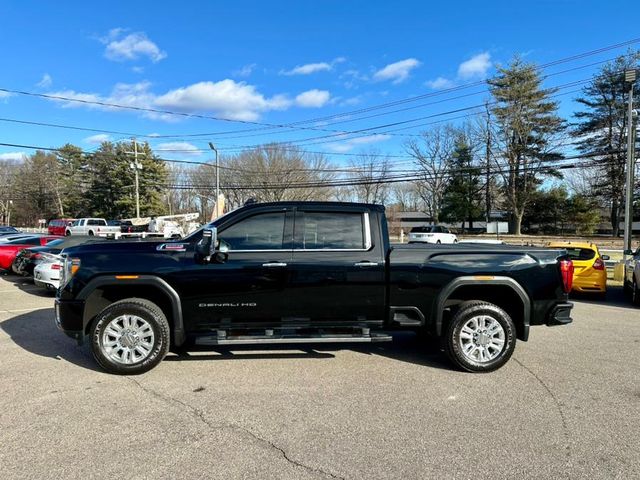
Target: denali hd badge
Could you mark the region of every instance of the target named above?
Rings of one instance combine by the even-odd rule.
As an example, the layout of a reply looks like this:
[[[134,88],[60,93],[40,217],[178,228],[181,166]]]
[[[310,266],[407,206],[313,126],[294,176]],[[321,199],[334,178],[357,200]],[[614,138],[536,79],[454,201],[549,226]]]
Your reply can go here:
[[[199,303],[198,306],[202,308],[209,308],[214,307],[212,308],[229,307],[256,307],[258,304],[253,302],[249,303],[240,303],[230,302],[228,303]]]

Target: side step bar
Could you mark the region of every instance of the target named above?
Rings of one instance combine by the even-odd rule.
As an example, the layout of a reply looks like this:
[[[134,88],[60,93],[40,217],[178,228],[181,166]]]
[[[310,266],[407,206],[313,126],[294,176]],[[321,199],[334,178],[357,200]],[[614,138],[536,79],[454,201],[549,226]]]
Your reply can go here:
[[[218,330],[216,335],[200,336],[195,339],[196,345],[208,346],[217,345],[240,345],[263,344],[297,344],[320,343],[366,343],[392,341],[392,336],[384,333],[370,333],[367,329],[363,329],[363,332],[359,334],[324,334],[302,335],[289,334],[285,335],[274,335],[272,330],[267,330],[264,335],[239,335],[227,336],[225,330]]]

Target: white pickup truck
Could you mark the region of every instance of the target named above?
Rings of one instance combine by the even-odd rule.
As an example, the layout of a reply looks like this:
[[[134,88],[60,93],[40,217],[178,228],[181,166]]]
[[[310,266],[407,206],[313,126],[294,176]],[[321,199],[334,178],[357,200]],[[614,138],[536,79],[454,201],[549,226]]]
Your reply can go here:
[[[83,218],[73,221],[70,225],[65,228],[65,236],[76,235],[84,235],[106,237],[115,237],[119,235],[121,230],[119,226],[109,226],[106,220],[102,218]]]

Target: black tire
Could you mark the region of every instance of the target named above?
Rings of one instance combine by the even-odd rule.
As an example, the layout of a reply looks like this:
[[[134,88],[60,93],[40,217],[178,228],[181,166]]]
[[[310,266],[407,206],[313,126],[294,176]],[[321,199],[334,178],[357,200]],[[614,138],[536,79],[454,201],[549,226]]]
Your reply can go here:
[[[436,244],[440,245],[442,243],[441,240],[437,240]]]
[[[94,232],[90,230],[89,229],[88,235],[90,236],[94,236]]]
[[[66,232],[65,230],[65,236],[71,236],[71,232],[67,230]]]
[[[114,302],[97,315],[91,327],[91,349],[96,360],[107,372],[124,375],[133,375],[147,372],[159,364],[169,351],[170,343],[170,328],[166,317],[160,308],[152,302],[142,298],[131,298]],[[148,355],[139,361],[128,364],[124,364],[109,357],[103,342],[105,328],[116,318],[123,315],[135,315],[148,323],[153,332],[153,342]]]
[[[443,339],[444,350],[455,365],[464,370],[471,372],[488,372],[496,370],[503,366],[510,358],[514,352],[516,341],[516,329],[512,319],[505,311],[492,303],[481,301],[470,301],[461,305],[447,326]],[[503,335],[503,344],[495,357],[485,361],[474,360],[464,353],[461,338],[461,331],[467,322],[480,315],[493,319],[502,327]]]
[[[631,291],[632,295],[632,303],[637,306],[640,306],[640,287],[634,278]]]

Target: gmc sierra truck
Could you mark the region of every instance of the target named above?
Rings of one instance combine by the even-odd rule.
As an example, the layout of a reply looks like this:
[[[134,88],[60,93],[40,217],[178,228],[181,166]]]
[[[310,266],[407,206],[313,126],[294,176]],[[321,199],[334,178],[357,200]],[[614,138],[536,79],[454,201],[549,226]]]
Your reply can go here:
[[[392,341],[391,332],[407,329],[437,336],[453,363],[466,371],[487,372],[503,366],[513,353],[517,339],[527,341],[531,325],[564,325],[572,322],[567,294],[571,289],[573,267],[564,250],[498,245],[390,245],[383,206],[368,204],[320,202],[285,202],[247,205],[221,217],[182,240],[157,242],[109,242],[83,245],[67,249],[55,304],[57,326],[81,344],[88,335],[95,360],[110,373],[139,374],[156,366],[171,349],[194,345],[209,346],[242,344],[366,342]]]

